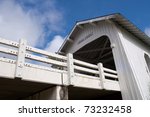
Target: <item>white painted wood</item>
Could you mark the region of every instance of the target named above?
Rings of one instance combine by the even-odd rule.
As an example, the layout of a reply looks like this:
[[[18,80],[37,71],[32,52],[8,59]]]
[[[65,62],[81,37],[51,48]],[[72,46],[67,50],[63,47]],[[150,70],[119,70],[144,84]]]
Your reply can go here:
[[[49,57],[60,59],[65,60],[67,60],[67,57],[65,56],[60,55],[49,52],[39,49],[29,46],[28,46],[25,48],[29,51],[37,53],[48,56]]]
[[[48,63],[61,66],[67,66],[67,63],[59,61],[58,61],[51,59],[43,57],[41,57],[36,55],[28,54],[28,53],[24,56],[29,59],[34,60],[41,62]]]
[[[104,71],[102,63],[98,63],[99,76],[100,77],[101,85],[102,88],[105,89],[104,83],[105,81]]]
[[[23,80],[29,81],[42,83],[46,83],[58,85],[62,85],[62,73],[54,72],[41,69],[37,69],[30,67],[26,67],[25,65],[24,69],[24,73],[22,79]]]
[[[103,67],[103,70],[106,72],[117,74],[118,73],[114,70],[113,70]]]
[[[30,81],[34,82],[45,83],[56,85],[60,85],[67,86],[72,85],[75,87],[89,88],[93,89],[97,89],[101,90],[103,88],[101,84],[104,82],[100,80],[99,79],[99,75],[98,66],[89,63],[74,59],[72,54],[68,54],[67,56],[68,57],[55,54],[52,54],[48,52],[28,46],[26,46],[26,41],[21,40],[19,44],[9,41],[5,40],[1,40],[1,44],[7,45],[15,47],[18,47],[19,51],[15,50],[5,47],[0,47],[0,52],[5,53],[9,55],[16,55],[19,59],[15,60],[4,58],[0,58],[0,77],[5,78],[9,78],[14,79],[12,78],[18,77],[22,80],[30,82]],[[62,66],[62,70],[54,67],[49,66],[45,67],[46,66],[37,65],[33,63],[29,63],[25,62],[25,59],[29,59],[42,62],[45,63],[49,63],[53,65],[54,65]],[[77,69],[77,70],[95,74],[95,76],[92,76],[80,73],[76,73],[73,69]],[[39,56],[32,54],[27,53],[26,50],[29,51],[37,53],[48,56],[48,58],[42,57],[44,56]],[[113,83],[113,82],[109,81],[106,88],[107,89],[109,90]],[[114,71],[106,68],[105,70],[114,73]],[[117,86],[115,86],[114,90],[119,90],[116,88]],[[59,97],[57,94],[57,99],[59,99]],[[115,85],[116,85],[116,81],[115,83]]]
[[[116,75],[111,74],[107,73],[103,73],[105,74],[103,75],[111,78],[118,79],[118,76]]]
[[[86,78],[95,79],[99,79],[99,77],[93,76],[88,75],[79,73],[74,73],[78,76],[80,76]]]
[[[94,69],[98,69],[98,66],[92,64],[82,61],[74,59],[74,63],[77,64],[87,67],[94,68]]]
[[[77,51],[84,46],[89,43],[102,36],[106,35],[111,38],[113,36],[109,36],[111,35],[110,32],[110,28],[111,28],[109,23],[105,21],[104,21],[97,23],[97,25],[93,27],[94,26],[88,25],[84,25],[84,29],[77,31],[76,30],[76,35],[74,37],[74,41],[73,39],[74,43],[68,48],[66,48],[65,52],[68,53],[73,53]],[[84,41],[83,40],[80,44],[79,42],[85,37],[90,34],[91,36],[89,38]],[[110,41],[112,41],[111,39]]]
[[[104,83],[105,89],[106,90],[120,91],[120,86],[118,81],[115,81],[106,79]]]
[[[9,58],[4,58],[0,57],[0,61],[12,64],[16,64],[16,60],[8,59]]]
[[[8,45],[11,46],[15,47],[19,47],[19,43],[9,40],[8,40],[1,38],[0,39],[0,44]]]
[[[21,39],[19,44],[19,48],[17,57],[16,68],[15,77],[18,78],[22,78],[24,70],[25,57],[26,49],[26,40]]]
[[[67,69],[68,67],[68,83],[69,85],[73,85],[74,73],[74,68],[73,55],[69,53],[67,55],[68,60],[67,61],[68,65]]]
[[[62,85],[64,86],[68,86],[69,84],[68,78],[69,80],[68,76],[68,72],[64,73],[62,75]]]
[[[149,87],[150,82],[149,79],[150,79],[145,67],[146,63],[144,59],[144,53],[150,54],[150,47],[145,44],[133,35],[124,29],[120,29],[120,27],[112,22],[108,22],[100,21],[101,22],[97,23],[97,26],[93,27],[92,25],[84,24],[84,29],[77,31],[78,30],[76,27],[72,30],[77,30],[74,32],[72,31],[70,36],[72,36],[74,40],[74,43],[70,46],[66,46],[65,51],[66,53],[71,52],[69,53],[74,53],[87,44],[91,42],[100,37],[105,35],[109,37],[111,44],[113,54],[116,67],[117,71],[117,75],[118,77],[121,90],[123,99],[149,99],[150,92]],[[93,33],[93,35],[81,43],[77,43],[79,42],[90,33]],[[105,69],[105,73],[109,71]],[[109,73],[113,73],[111,72],[109,72]]]
[[[9,62],[9,60],[4,62],[5,61],[1,61],[0,59],[0,76],[1,78],[5,78],[14,79],[15,73],[15,68],[17,66],[13,63]],[[5,58],[5,60],[6,60],[6,59]]]
[[[0,52],[13,55],[17,55],[19,53],[17,52],[19,51],[15,50],[8,48],[4,47],[0,47]]]
[[[93,78],[92,80],[92,78],[88,78],[83,76],[79,74],[75,74],[74,83],[74,87],[90,88],[91,89],[97,89],[101,90],[102,89],[101,85],[101,81],[98,79]]]
[[[130,78],[129,76],[126,80],[127,85],[128,83],[128,89],[130,89],[131,98],[136,99],[150,99],[150,82],[150,78],[146,70],[146,67],[144,57],[144,53],[150,53],[150,47],[140,41],[135,37],[123,29],[119,27],[118,28],[119,36],[120,36],[122,44],[123,44],[124,52],[125,54],[126,52],[126,58],[128,62],[127,66],[128,68],[128,72],[130,69]],[[128,75],[127,73],[126,75]]]
[[[94,70],[87,68],[74,65],[74,68],[77,70],[90,73],[97,74],[99,74],[98,70]]]
[[[63,70],[55,69],[50,67],[40,66],[42,65],[37,65],[29,63],[25,63],[25,66],[34,68],[39,69],[45,70],[53,72],[63,73],[67,73],[67,71]]]
[[[75,74],[74,87],[91,88],[89,89],[101,89],[99,90],[103,89],[102,85],[100,84],[102,84],[100,80],[97,78],[89,78],[82,76],[79,74]],[[113,91],[117,90],[115,91],[120,91],[119,83],[116,81],[108,80],[106,79],[104,83],[106,84],[104,84],[105,86],[105,90],[115,90]]]

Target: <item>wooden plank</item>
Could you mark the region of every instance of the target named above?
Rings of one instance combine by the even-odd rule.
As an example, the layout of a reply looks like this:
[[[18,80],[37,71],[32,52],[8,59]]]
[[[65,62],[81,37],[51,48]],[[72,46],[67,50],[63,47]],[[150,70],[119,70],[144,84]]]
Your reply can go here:
[[[17,55],[19,53],[17,52],[19,51],[15,50],[8,48],[4,47],[0,47],[0,52],[13,55]]]
[[[74,78],[74,68],[73,55],[70,53],[68,53],[67,56],[68,60],[67,58],[67,62],[68,76],[68,84],[66,85],[73,85],[73,82],[72,82]]]
[[[105,87],[105,90],[120,91],[120,86],[118,81],[106,79],[104,83]]]
[[[99,71],[98,70],[94,70],[87,68],[82,67],[74,65],[74,68],[77,70],[86,72],[95,74],[99,74]]]
[[[103,58],[108,56],[108,55],[112,54],[112,51],[108,51],[110,52],[104,54],[104,55],[101,56],[101,59],[103,59]]]
[[[34,60],[41,62],[48,63],[61,66],[67,66],[67,63],[54,60],[42,57],[30,54],[26,54],[25,57],[29,59]]]
[[[104,42],[103,47],[98,58],[99,59],[101,59],[101,57],[106,47],[109,40],[108,37],[105,41],[105,44]]]
[[[105,78],[104,73],[103,64],[102,63],[98,63],[99,76],[100,77],[101,85],[102,88],[105,89],[104,82],[105,82]]]
[[[19,47],[18,52],[16,65],[15,78],[22,78],[23,77],[24,69],[25,56],[26,52],[26,42],[27,44],[26,40],[22,39],[19,41]]]
[[[103,74],[106,76],[112,78],[118,79],[118,76],[116,75],[105,73]]]
[[[57,58],[60,59],[67,60],[67,57],[65,56],[60,55],[53,53],[49,52],[36,48],[29,46],[26,47],[27,51],[28,51],[37,53],[48,56],[49,57]]]
[[[9,40],[8,40],[1,38],[0,39],[0,43],[6,45],[15,47],[19,47],[19,43]]]
[[[99,80],[99,77],[87,75],[78,73],[75,73],[75,76],[83,77],[84,78],[95,79]]]
[[[117,74],[117,71],[109,69],[104,67],[104,69],[103,67],[104,71],[111,73]]]
[[[75,53],[76,55],[81,54],[90,53],[102,51],[103,48],[98,48],[100,49],[94,49],[90,50],[80,51]],[[111,48],[110,47],[106,47],[105,50],[111,50]]]
[[[30,83],[30,81],[34,82],[45,83],[57,85],[62,85],[62,73],[47,71],[49,70],[35,69],[37,68],[27,67],[25,65],[24,70],[24,72],[22,80],[29,81]]]
[[[9,63],[14,64],[16,64],[16,60],[8,59],[9,58],[4,58],[0,57],[0,61]]]
[[[101,90],[102,88],[100,84],[101,81],[97,78],[92,77],[94,78],[90,77],[85,77],[82,75],[78,75],[80,74],[76,75],[75,79],[74,80],[74,87],[86,88],[91,89],[97,89]]]
[[[93,64],[92,64],[82,61],[74,59],[74,63],[88,67],[96,69],[98,69],[98,66]]]
[[[5,78],[14,79],[14,77],[15,69],[16,65],[11,63],[8,61],[9,62],[4,62],[0,61],[0,78]]]
[[[55,69],[50,67],[40,66],[42,65],[37,65],[29,63],[25,63],[25,66],[28,67],[37,68],[35,69],[40,69],[48,71],[56,72],[61,73],[67,73],[67,71],[63,70]]]

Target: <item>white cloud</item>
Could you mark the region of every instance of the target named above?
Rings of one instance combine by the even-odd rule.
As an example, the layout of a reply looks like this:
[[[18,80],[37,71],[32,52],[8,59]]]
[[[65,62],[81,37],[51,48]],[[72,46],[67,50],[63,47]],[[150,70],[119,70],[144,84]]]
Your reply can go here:
[[[0,36],[4,38],[13,40],[17,41],[21,38],[23,38],[27,39],[30,44],[34,46],[37,42],[37,40],[40,36],[42,34],[42,30],[40,26],[41,25],[37,25],[37,22],[31,18],[30,14],[26,13],[22,10],[21,6],[20,6],[13,1],[3,1],[0,5]]]
[[[3,0],[1,1],[0,2],[0,37],[12,40],[17,41],[21,38],[23,38],[27,40],[30,45],[35,46],[42,46],[45,41],[46,37],[50,35],[52,31],[57,31],[61,30],[63,22],[63,15],[61,11],[57,10],[54,0],[29,0],[21,1],[23,0]]]
[[[45,50],[51,52],[57,52],[60,47],[62,44],[64,40],[64,38],[59,35],[56,35],[52,41],[48,43],[48,44]]]
[[[150,38],[150,28],[145,28],[145,32]]]

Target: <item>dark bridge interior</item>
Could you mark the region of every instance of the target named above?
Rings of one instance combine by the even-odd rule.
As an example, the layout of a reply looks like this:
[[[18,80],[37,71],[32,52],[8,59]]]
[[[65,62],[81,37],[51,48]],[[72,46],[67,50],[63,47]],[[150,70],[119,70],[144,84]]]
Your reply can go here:
[[[86,45],[74,53],[74,58],[88,62],[94,64],[98,64],[99,62],[103,63],[104,66],[115,70],[116,69],[115,66],[114,60],[111,47],[110,46],[110,42],[108,37],[107,36],[103,36]]]
[[[103,66],[111,69],[116,70],[114,59],[111,47],[110,45],[111,45],[109,38],[107,36],[103,36],[101,37],[100,37],[91,42],[84,46],[74,53],[74,58],[77,59],[88,62],[89,63],[96,64],[96,65],[101,62],[102,64],[103,62]],[[81,97],[81,96],[84,97],[83,100],[84,99],[86,98],[85,97],[89,97],[91,96],[82,96],[84,94],[89,95],[87,94],[91,95],[89,94],[96,95],[90,98],[93,99],[122,99],[121,94],[120,92],[112,92],[111,90],[111,93],[109,92],[102,91],[98,93],[99,92],[94,91],[94,92],[90,90],[81,89],[80,93],[81,92],[83,92],[87,91],[87,93],[80,94],[79,93],[80,97],[75,97],[78,99],[78,98],[82,99]],[[70,95],[70,98],[73,99],[75,98],[72,98],[76,96]],[[71,89],[69,90],[74,90],[75,93],[76,91],[76,89]],[[106,94],[104,95],[99,95],[101,94]],[[95,94],[92,93],[96,92],[95,93]]]

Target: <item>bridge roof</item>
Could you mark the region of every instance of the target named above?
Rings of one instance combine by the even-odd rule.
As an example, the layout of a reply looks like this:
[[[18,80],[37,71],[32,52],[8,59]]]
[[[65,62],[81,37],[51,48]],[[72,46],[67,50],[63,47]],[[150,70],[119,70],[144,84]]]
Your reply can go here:
[[[99,22],[101,21],[108,20],[112,21],[116,23],[125,29],[139,39],[150,46],[150,37],[149,37],[137,27],[130,21],[121,14],[119,13],[114,13],[116,14],[112,14],[99,17],[88,19],[80,21],[77,21],[75,25],[72,29],[70,33],[69,34],[60,48],[58,52],[64,52],[67,46],[74,38],[72,38],[76,33],[78,29],[79,26],[79,28],[84,24],[91,24],[95,22]]]

